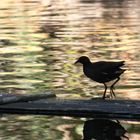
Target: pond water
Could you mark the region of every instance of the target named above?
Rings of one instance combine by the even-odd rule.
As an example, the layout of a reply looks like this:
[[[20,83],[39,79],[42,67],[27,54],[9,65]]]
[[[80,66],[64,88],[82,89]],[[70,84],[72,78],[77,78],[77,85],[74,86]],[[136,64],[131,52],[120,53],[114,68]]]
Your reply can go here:
[[[85,98],[98,97],[102,96],[104,88],[101,84],[94,82],[83,76],[82,70],[80,66],[75,66],[74,63],[78,57],[85,55],[89,56],[93,61],[106,60],[112,60],[116,61],[125,59],[127,71],[122,76],[116,87],[116,92],[117,98],[124,99],[140,99],[139,90],[140,92],[140,66],[139,68],[140,60],[140,7],[140,0],[21,0],[4,0],[0,5],[0,29],[1,27],[0,37],[0,93],[12,93],[23,94],[38,93],[48,91],[52,91],[60,98]],[[82,118],[61,117],[43,116],[30,116],[8,115],[2,115],[0,119],[1,124],[0,129],[0,140],[27,140],[30,138],[33,140],[41,139],[42,140],[81,140],[83,136],[83,128],[84,122],[88,119]],[[140,140],[140,122],[125,121],[121,121],[122,126],[128,131],[126,135],[128,136],[130,140]]]

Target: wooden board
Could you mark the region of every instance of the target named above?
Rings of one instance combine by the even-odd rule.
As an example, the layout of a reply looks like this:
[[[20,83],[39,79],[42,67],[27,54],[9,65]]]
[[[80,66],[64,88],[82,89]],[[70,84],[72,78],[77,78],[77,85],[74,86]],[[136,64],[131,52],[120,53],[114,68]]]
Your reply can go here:
[[[15,114],[25,114],[44,115],[51,115],[64,116],[83,117],[101,118],[114,119],[122,119],[139,120],[140,122],[140,101],[138,100],[109,100],[95,99],[91,100],[85,99],[81,99],[77,100],[73,99],[70,100],[66,99],[57,99],[53,98],[55,99],[50,99],[35,101],[26,102],[18,103],[13,103],[4,105],[0,105],[0,113]]]

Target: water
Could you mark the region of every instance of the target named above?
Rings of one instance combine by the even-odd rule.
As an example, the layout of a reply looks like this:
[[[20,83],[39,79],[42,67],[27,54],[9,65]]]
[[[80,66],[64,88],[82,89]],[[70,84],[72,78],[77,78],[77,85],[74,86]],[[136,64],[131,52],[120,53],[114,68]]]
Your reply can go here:
[[[140,41],[140,4],[139,0],[73,0],[26,0],[22,1],[16,0],[4,0],[0,6],[0,80],[0,93],[16,93],[21,94],[38,93],[47,91],[51,91],[57,94],[58,97],[63,98],[85,98],[101,96],[104,90],[103,85],[93,82],[84,76],[83,77],[81,67],[73,65],[73,64],[78,57],[82,55],[88,55],[93,61],[106,60],[125,60],[127,71],[124,73],[116,87],[116,92],[117,98],[126,99],[140,99],[140,93],[139,95],[140,86],[139,69],[140,57],[139,53],[140,49],[139,45]],[[85,118],[54,117],[42,116],[29,116],[3,115],[0,120],[1,124],[0,129],[0,139],[5,140],[13,139],[11,140],[28,140],[30,136],[34,140],[41,138],[43,140],[51,140],[55,139],[60,140],[78,140],[82,139],[82,132]],[[140,140],[140,127],[139,122],[123,121],[121,123],[128,132],[127,134],[131,140]]]

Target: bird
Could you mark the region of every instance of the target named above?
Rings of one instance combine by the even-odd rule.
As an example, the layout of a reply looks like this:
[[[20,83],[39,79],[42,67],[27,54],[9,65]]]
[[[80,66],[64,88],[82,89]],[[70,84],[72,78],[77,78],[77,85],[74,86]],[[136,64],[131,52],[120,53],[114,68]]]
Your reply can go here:
[[[80,63],[83,65],[83,72],[86,76],[92,80],[97,82],[100,83],[104,84],[105,89],[102,97],[104,99],[106,98],[106,94],[107,88],[108,88],[107,83],[111,81],[114,81],[112,85],[110,87],[110,96],[115,98],[116,96],[113,90],[114,90],[114,87],[116,83],[120,80],[120,75],[124,73],[125,69],[120,68],[124,65],[125,65],[125,61],[113,62],[115,61],[103,61],[91,62],[89,58],[86,56],[81,56],[75,63],[75,64]]]

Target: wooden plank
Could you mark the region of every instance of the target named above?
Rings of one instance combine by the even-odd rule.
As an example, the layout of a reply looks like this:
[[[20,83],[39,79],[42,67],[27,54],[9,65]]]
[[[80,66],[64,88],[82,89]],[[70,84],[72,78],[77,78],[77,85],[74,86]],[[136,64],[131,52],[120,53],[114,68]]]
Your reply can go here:
[[[58,99],[46,99],[48,100],[43,100],[31,102],[17,103],[2,105],[0,105],[0,113],[17,114],[25,114],[44,115],[52,115],[63,116],[82,117],[89,117],[98,118],[117,119],[123,119],[140,120],[140,101],[138,100],[104,100],[100,99],[90,100],[82,99],[78,100],[72,99],[71,100],[65,99],[66,100]]]
[[[53,93],[49,92],[44,92],[46,93],[32,94],[0,94],[0,98],[1,96],[0,101],[0,105],[5,104],[13,103],[20,102],[25,102],[38,100],[42,99],[46,99],[55,97],[57,96]]]

